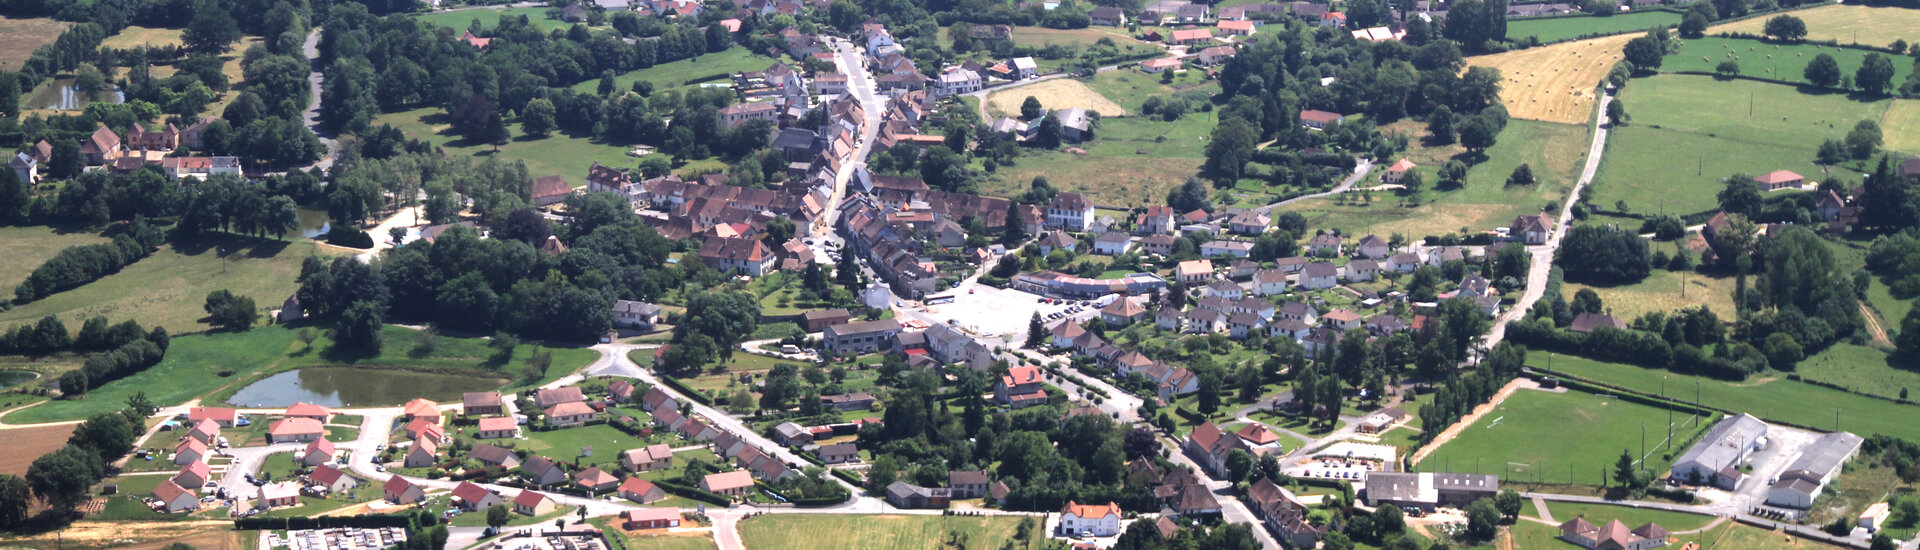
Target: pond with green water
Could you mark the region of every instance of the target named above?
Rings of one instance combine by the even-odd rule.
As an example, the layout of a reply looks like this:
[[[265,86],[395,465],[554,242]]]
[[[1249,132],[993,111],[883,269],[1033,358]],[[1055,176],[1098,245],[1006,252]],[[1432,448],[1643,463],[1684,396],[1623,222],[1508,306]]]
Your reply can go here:
[[[440,402],[458,401],[463,393],[494,390],[504,386],[507,380],[480,376],[466,376],[398,370],[337,367],[310,367],[278,373],[244,387],[227,400],[231,404],[244,407],[280,408],[304,401],[330,407],[367,407],[400,405],[415,398],[423,398]]]

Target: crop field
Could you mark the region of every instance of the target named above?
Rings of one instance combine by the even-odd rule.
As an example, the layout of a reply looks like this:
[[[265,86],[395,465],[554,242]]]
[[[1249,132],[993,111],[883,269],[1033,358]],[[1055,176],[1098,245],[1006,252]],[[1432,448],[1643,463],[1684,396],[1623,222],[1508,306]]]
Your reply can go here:
[[[1009,546],[1021,518],[1012,516],[844,515],[813,514],[807,517],[791,514],[769,514],[748,519],[739,524],[740,538],[747,548],[757,549],[824,550],[930,550],[953,547],[942,543],[954,534],[966,538],[958,547],[969,548],[1015,548],[1024,550],[1035,546]]]
[[[1863,65],[1867,51],[1814,44],[1774,44],[1756,40],[1706,37],[1698,39],[1683,40],[1680,48],[1663,59],[1661,69],[1665,71],[1691,71],[1714,72],[1722,61],[1733,61],[1739,65],[1739,74],[1750,77],[1776,79],[1792,82],[1804,82],[1804,69],[1818,54],[1826,54],[1834,58],[1845,75],[1852,75]],[[1891,85],[1898,87],[1912,70],[1911,59],[1880,52],[1882,56],[1891,57],[1895,71]]]
[[[1333,197],[1299,201],[1280,208],[1305,214],[1311,226],[1377,233],[1397,232],[1417,237],[1457,232],[1464,227],[1474,232],[1508,224],[1517,216],[1537,212],[1550,201],[1563,200],[1579,174],[1590,138],[1586,126],[1511,120],[1494,147],[1484,152],[1488,159],[1470,169],[1466,185],[1459,189],[1442,191],[1433,189],[1439,166],[1464,150],[1456,146],[1418,147],[1424,128],[1409,136],[1415,144],[1407,153],[1427,182],[1426,203],[1414,208],[1402,207],[1392,191],[1374,192],[1371,204],[1349,200],[1345,204]],[[1504,183],[1513,170],[1523,162],[1529,165],[1538,183],[1525,186],[1509,186]],[[1411,122],[1390,126],[1386,130],[1420,128],[1419,124]],[[1384,161],[1373,170],[1381,173],[1391,161]],[[1377,184],[1377,177],[1371,174],[1365,185]]]
[[[1790,14],[1803,20],[1807,26],[1809,40],[1835,40],[1841,43],[1857,43],[1884,46],[1896,39],[1903,39],[1909,42],[1920,41],[1920,10],[1891,7],[1875,7],[1831,4],[1813,8],[1794,11]],[[1773,16],[1765,16],[1709,27],[1707,33],[1737,32],[1761,35],[1766,20]]]
[[[1572,391],[1561,393],[1524,390],[1516,392],[1417,465],[1417,470],[1500,474],[1504,480],[1604,486],[1597,472],[1608,471],[1625,449],[1639,457],[1643,444],[1650,455],[1644,467],[1657,472],[1669,468],[1671,460],[1662,458],[1667,449],[1662,445],[1670,412],[1661,408],[1631,403],[1598,395]],[[1683,445],[1707,427],[1686,414],[1672,414],[1674,438]],[[1526,441],[1557,441],[1555,445],[1515,445]],[[1563,437],[1568,433],[1588,434],[1577,438]],[[1646,441],[1640,441],[1644,423]]]
[[[59,21],[49,18],[26,18],[7,16],[0,16],[0,69],[11,70],[18,70],[24,61],[39,47],[53,42],[71,23]]]
[[[1894,99],[1880,121],[1885,137],[1884,149],[1920,154],[1920,100],[1908,99]]]
[[[126,49],[139,46],[181,45],[184,29],[159,28],[136,26],[128,26],[119,33],[109,37],[102,42],[102,46],[118,49]]]
[[[653,83],[657,92],[685,86],[691,81],[712,82],[729,86],[731,82],[727,77],[735,73],[765,70],[778,60],[754,53],[742,46],[736,46],[721,52],[705,54],[692,58],[665,63],[615,76],[616,90],[622,91],[629,90],[634,82],[643,80]],[[600,80],[594,78],[572,86],[573,91],[584,93],[596,93]]]
[[[1700,400],[1707,406],[1752,414],[1763,419],[1786,421],[1823,429],[1834,429],[1835,407],[1842,411],[1839,428],[1863,435],[1878,433],[1910,439],[1920,439],[1920,425],[1910,421],[1920,410],[1920,406],[1905,405],[1790,380],[1774,373],[1740,382],[1732,382],[1619,363],[1611,363],[1553,353],[1531,353],[1526,360],[1529,366],[1545,368],[1650,394],[1658,394],[1664,385],[1666,394],[1672,398],[1693,401],[1697,389]]]
[[[1569,299],[1581,289],[1593,289],[1618,319],[1630,320],[1650,311],[1670,312],[1681,308],[1704,305],[1722,319],[1735,319],[1732,292],[1736,281],[1731,277],[1715,277],[1692,272],[1678,272],[1656,269],[1649,277],[1635,284],[1616,286],[1594,286],[1571,282],[1565,283],[1564,291]],[[1653,249],[1671,254],[1674,243],[1653,243]],[[1626,227],[1635,230],[1638,224]]]
[[[1594,108],[1594,91],[1621,55],[1625,43],[1632,39],[1632,34],[1595,38],[1466,59],[1469,65],[1499,68],[1503,77],[1501,97],[1511,116],[1523,119],[1574,124],[1590,121]]]
[[[1637,33],[1658,27],[1670,27],[1678,25],[1682,19],[1682,14],[1658,10],[1621,13],[1606,17],[1586,16],[1513,19],[1508,22],[1507,36],[1512,40],[1533,36],[1542,42],[1550,42],[1588,35],[1604,34]]]
[[[988,97],[989,109],[997,114],[1018,114],[1025,97],[1035,97],[1045,109],[1077,108],[1100,112],[1103,116],[1128,114],[1124,108],[1075,79],[1060,78],[992,93]]]
[[[88,316],[102,315],[114,322],[133,318],[146,327],[165,326],[174,335],[203,331],[209,327],[201,322],[206,294],[223,288],[253,299],[262,312],[281,303],[297,286],[294,280],[302,260],[316,251],[312,241],[261,239],[222,236],[183,246],[166,244],[157,252],[99,280],[0,313],[0,326],[29,322],[50,314],[58,316],[71,329],[76,330]]]
[[[1662,75],[1634,80],[1621,95],[1632,122],[1610,139],[1608,155],[1596,178],[1595,202],[1609,205],[1625,199],[1636,212],[1659,211],[1681,214],[1715,209],[1723,179],[1738,172],[1756,176],[1783,169],[1800,173],[1811,183],[1835,177],[1856,181],[1851,162],[1832,167],[1833,174],[1813,163],[1814,152],[1822,138],[1842,138],[1859,119],[1879,120],[1889,101],[1857,101],[1840,94],[1803,94],[1793,87],[1745,80],[1723,81],[1696,75]]]

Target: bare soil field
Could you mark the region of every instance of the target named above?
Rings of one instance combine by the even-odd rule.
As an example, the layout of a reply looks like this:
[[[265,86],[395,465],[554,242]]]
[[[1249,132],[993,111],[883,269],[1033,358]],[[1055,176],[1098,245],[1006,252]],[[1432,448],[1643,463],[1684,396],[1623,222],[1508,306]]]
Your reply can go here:
[[[71,24],[47,18],[32,18],[0,17],[0,69],[18,70],[23,62],[39,47],[52,42]]]
[[[1583,123],[1591,119],[1595,97],[1595,88],[1620,57],[1624,44],[1637,35],[1625,34],[1468,58],[1469,65],[1498,68],[1503,76],[1501,97],[1511,116],[1524,119],[1573,124]]]
[[[1100,112],[1103,116],[1128,114],[1124,108],[1075,79],[1061,78],[993,93],[988,96],[989,105],[996,112],[1005,114],[1018,113],[1025,98],[1029,96],[1035,97],[1046,109],[1079,108]]]
[[[15,429],[0,431],[0,438],[6,439],[9,452],[0,456],[0,474],[20,476],[25,474],[30,464],[39,457],[64,446],[77,424],[58,425]]]
[[[1788,13],[1805,21],[1809,40],[1835,40],[1843,44],[1858,43],[1884,47],[1899,38],[1912,42],[1920,39],[1920,10],[1891,7],[1878,7],[1832,4]],[[1736,32],[1761,35],[1766,20],[1773,16],[1762,16],[1710,27],[1706,32],[1710,35],[1723,32]]]

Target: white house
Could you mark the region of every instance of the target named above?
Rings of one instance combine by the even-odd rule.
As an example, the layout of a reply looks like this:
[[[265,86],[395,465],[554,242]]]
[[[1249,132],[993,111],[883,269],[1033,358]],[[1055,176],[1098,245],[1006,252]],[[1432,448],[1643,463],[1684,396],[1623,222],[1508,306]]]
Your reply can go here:
[[[1121,514],[1121,509],[1116,503],[1110,502],[1104,505],[1084,505],[1070,500],[1062,509],[1060,526],[1062,533],[1069,536],[1086,533],[1098,537],[1113,536],[1119,533]]]
[[[1094,219],[1094,204],[1080,193],[1063,192],[1056,195],[1046,208],[1046,226],[1084,233]]]
[[[1254,293],[1261,296],[1267,296],[1283,294],[1287,291],[1289,283],[1286,273],[1282,270],[1277,268],[1257,271],[1253,277]]]
[[[1012,70],[1014,79],[1022,79],[1031,77],[1037,75],[1037,65],[1032,57],[1019,57],[1008,60],[1008,65]]]
[[[938,95],[945,96],[963,94],[978,91],[982,86],[982,79],[978,73],[964,68],[955,68],[942,73],[938,79],[936,90]]]
[[[1313,290],[1331,288],[1337,285],[1338,270],[1331,262],[1315,262],[1307,265],[1302,271],[1299,282],[1302,287]]]

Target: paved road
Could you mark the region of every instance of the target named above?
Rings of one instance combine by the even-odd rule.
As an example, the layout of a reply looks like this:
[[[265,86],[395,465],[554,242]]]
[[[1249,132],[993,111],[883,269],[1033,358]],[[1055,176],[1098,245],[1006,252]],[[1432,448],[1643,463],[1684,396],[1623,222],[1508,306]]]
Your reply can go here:
[[[834,60],[838,70],[849,77],[848,90],[860,104],[865,115],[859,134],[856,149],[836,176],[835,188],[826,205],[824,215],[814,223],[812,234],[826,233],[835,225],[841,201],[847,196],[846,186],[857,168],[863,168],[876,140],[881,118],[885,108],[885,100],[878,97],[872,78],[862,61],[861,49],[851,42],[829,38],[830,43],[837,53]]]
[[[1330,190],[1318,193],[1309,194],[1269,204],[1253,209],[1262,214],[1269,214],[1274,208],[1299,201],[1335,195],[1348,191],[1358,182],[1364,180],[1369,173],[1372,166],[1372,161],[1367,159],[1358,159],[1355,169],[1347,178]]]
[[[1183,466],[1193,471],[1201,482],[1211,489],[1222,509],[1223,520],[1232,523],[1244,523],[1249,525],[1252,532],[1265,549],[1276,550],[1282,548],[1279,544],[1264,527],[1257,517],[1232,493],[1232,483],[1212,478],[1206,470],[1181,451],[1177,442],[1162,439],[1163,446],[1170,446],[1170,458],[1178,465]]]
[[[324,76],[319,65],[319,53],[317,45],[322,30],[314,28],[303,43],[303,53],[310,63],[310,73],[308,78],[310,85],[310,101],[303,115],[306,127],[328,148],[323,158],[307,169],[330,170],[339,148],[339,143],[321,127],[319,116]]]

